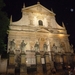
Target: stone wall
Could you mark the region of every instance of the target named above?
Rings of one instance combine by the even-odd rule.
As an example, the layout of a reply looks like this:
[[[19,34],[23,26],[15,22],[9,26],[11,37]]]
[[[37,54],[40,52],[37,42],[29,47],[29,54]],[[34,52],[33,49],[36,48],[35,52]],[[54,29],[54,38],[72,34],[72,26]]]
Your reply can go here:
[[[0,73],[6,73],[7,69],[7,59],[2,59],[0,63]]]

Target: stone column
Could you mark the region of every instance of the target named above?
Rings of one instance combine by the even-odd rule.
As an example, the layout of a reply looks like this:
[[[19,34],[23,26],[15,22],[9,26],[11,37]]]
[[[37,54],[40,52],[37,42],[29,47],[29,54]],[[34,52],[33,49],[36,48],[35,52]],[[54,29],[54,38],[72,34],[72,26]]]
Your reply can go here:
[[[36,53],[36,59],[37,71],[37,75],[43,75],[43,69],[41,59],[41,55],[38,53]]]
[[[21,58],[20,71],[20,75],[27,75],[27,71],[26,60],[26,54],[25,53],[21,53]]]

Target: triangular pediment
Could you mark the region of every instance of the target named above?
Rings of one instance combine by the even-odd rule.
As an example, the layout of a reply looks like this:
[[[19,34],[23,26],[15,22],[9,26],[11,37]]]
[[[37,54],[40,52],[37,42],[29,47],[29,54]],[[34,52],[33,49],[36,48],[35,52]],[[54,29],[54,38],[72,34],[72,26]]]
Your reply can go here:
[[[28,7],[23,8],[22,11],[22,12],[26,11],[37,12],[44,13],[48,13],[54,15],[56,14],[54,13],[39,3],[36,4]]]
[[[42,29],[38,29],[37,32],[48,33],[49,33],[49,31],[43,28]]]

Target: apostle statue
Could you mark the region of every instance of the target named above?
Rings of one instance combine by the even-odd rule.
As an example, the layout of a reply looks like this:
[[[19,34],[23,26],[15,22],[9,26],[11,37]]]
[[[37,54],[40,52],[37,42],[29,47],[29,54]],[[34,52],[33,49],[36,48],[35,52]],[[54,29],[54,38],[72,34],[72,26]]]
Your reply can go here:
[[[60,49],[63,54],[65,51],[65,44],[66,43],[62,42],[60,44]]]
[[[48,44],[47,46],[46,41],[43,46],[44,51],[46,52],[48,48]]]
[[[34,46],[36,52],[39,52],[39,43],[37,41]]]
[[[23,53],[27,44],[23,42],[25,41],[23,39],[20,45],[20,49]]]
[[[52,51],[54,52],[58,52],[56,51],[57,49],[57,45],[56,47],[55,42],[52,47]]]
[[[14,39],[9,42],[10,50],[10,51],[14,51],[15,49],[15,44]]]

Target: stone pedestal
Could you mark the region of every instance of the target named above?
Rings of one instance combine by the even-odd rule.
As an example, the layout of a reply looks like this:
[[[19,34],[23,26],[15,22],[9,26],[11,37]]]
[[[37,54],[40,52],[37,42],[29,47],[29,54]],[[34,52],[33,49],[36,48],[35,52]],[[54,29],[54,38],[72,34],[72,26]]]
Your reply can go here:
[[[26,54],[25,53],[21,53],[21,65],[26,65]]]
[[[61,54],[59,53],[60,54],[56,54],[55,57],[55,63],[54,64],[56,69],[58,70],[62,70],[63,68],[63,58]]]
[[[40,54],[36,54],[36,58],[37,70],[37,75],[43,75],[43,69],[41,59],[41,55]]]
[[[62,57],[58,54],[55,54],[55,63],[60,63],[60,57]]]
[[[50,54],[46,53],[43,55],[45,56],[45,60],[46,70],[46,75],[50,75],[51,72],[51,68],[49,55]]]
[[[10,53],[9,56],[8,66],[9,65],[15,65],[15,54],[14,53]]]
[[[67,55],[63,55],[63,63],[68,63],[67,59]]]
[[[71,53],[68,53],[68,52],[64,54],[63,57],[63,63],[69,65],[73,62],[73,55],[72,57]]]
[[[26,60],[26,54],[25,53],[21,53],[21,58],[20,71],[20,75],[27,75],[27,71]]]
[[[44,56],[45,56],[45,62],[46,64],[50,64],[50,60],[49,55],[47,52]]]
[[[15,54],[12,52],[9,53],[8,65],[7,70],[7,74],[11,74],[15,75]]]

